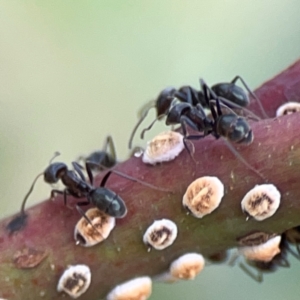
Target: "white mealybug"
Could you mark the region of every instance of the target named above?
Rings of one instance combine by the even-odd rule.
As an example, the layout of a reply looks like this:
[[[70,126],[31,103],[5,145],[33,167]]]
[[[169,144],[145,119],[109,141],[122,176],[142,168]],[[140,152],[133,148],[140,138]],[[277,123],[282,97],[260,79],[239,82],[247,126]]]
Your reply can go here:
[[[153,224],[149,226],[145,233],[143,237],[143,241],[145,244],[158,250],[162,250],[171,245],[172,245],[177,236],[177,228],[176,224],[172,221],[167,219],[162,219],[160,220],[156,220]],[[150,247],[149,250],[151,249]]]
[[[281,196],[279,191],[277,189],[273,184],[263,184],[261,185],[257,185],[246,194],[242,200],[241,203],[242,210],[248,215],[247,220],[251,216],[256,220],[261,221],[272,216],[277,210],[280,204],[280,200]]]
[[[268,262],[272,260],[274,256],[281,252],[280,248],[281,236],[279,235],[270,239],[264,243],[259,245],[253,246],[239,247],[238,249],[239,253],[243,255],[247,260],[254,261]]]
[[[76,240],[76,244],[79,244],[86,247],[90,247],[97,244],[101,242],[108,237],[110,233],[115,226],[115,218],[107,215],[98,209],[96,208],[92,208],[85,212],[87,218],[90,220],[90,224],[86,218],[82,217],[77,223],[75,227],[74,234],[74,239]]]
[[[205,265],[205,261],[202,255],[197,253],[187,253],[187,254],[180,256],[180,257],[171,263],[170,268],[170,272],[171,276],[178,279],[182,279],[189,280],[193,279],[201,272]]]
[[[188,209],[196,218],[201,218],[215,210],[219,206],[223,196],[224,196],[224,186],[220,180],[216,177],[206,176],[197,179],[190,184],[187,189],[183,197],[182,203],[184,207]]]
[[[172,131],[165,131],[154,137],[151,141],[147,142],[147,147],[143,154],[142,161],[146,163],[154,165],[159,163],[172,160],[179,155],[184,148],[183,137],[180,133]]]
[[[279,107],[276,111],[276,117],[291,114],[296,112],[300,112],[300,103],[296,102],[287,102]]]
[[[71,297],[75,299],[82,295],[82,294],[86,292],[91,282],[91,272],[88,266],[84,265],[75,265],[73,266],[69,266],[64,272],[60,278],[57,286],[57,290],[58,292],[62,292],[62,291],[66,293]]]
[[[149,298],[152,292],[152,281],[150,277],[144,276],[145,277],[141,277],[130,280],[119,285],[114,288],[107,296],[107,300],[145,300]]]

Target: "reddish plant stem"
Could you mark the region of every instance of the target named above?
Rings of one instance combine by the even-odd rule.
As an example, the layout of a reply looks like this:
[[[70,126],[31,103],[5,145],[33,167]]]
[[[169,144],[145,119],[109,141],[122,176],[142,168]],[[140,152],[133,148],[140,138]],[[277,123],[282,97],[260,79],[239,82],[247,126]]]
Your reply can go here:
[[[57,293],[56,286],[62,272],[68,265],[87,264],[92,270],[92,284],[88,290],[80,299],[98,299],[104,297],[115,285],[134,277],[144,275],[154,276],[166,270],[171,262],[180,255],[192,251],[199,252],[206,256],[237,246],[237,239],[255,230],[279,234],[289,228],[299,225],[300,201],[299,177],[300,173],[300,148],[299,113],[288,116],[251,123],[255,137],[252,145],[235,147],[247,162],[262,173],[269,181],[277,186],[282,196],[281,205],[274,216],[262,222],[252,220],[246,221],[246,216],[241,212],[240,203],[246,192],[257,184],[262,184],[263,180],[250,170],[233,155],[222,140],[216,140],[210,137],[194,142],[196,165],[184,150],[174,161],[156,166],[143,165],[140,158],[132,158],[117,166],[118,170],[158,186],[170,189],[172,193],[160,192],[130,181],[113,174],[106,185],[116,192],[127,202],[128,214],[124,219],[117,220],[117,226],[106,241],[91,248],[76,246],[73,237],[74,226],[80,217],[76,209],[70,209],[64,206],[60,196],[54,201],[47,200],[29,209],[27,226],[19,232],[9,235],[5,227],[11,218],[2,220],[0,224],[0,297],[11,300],[37,299],[42,296],[46,299],[64,299],[65,295]],[[199,220],[187,214],[181,205],[182,197],[188,185],[196,178],[207,175],[216,176],[225,184],[225,195],[219,208],[210,215]],[[278,106],[288,100],[300,100],[300,60],[288,69],[259,88],[256,92],[270,117],[273,117]],[[143,232],[155,219],[169,218],[177,224],[179,232],[177,239],[172,246],[162,251],[153,250],[149,253],[142,241]],[[25,248],[35,249],[46,253],[46,258],[36,267],[27,270],[21,269],[12,261],[16,252]],[[253,102],[250,108],[259,115],[259,107]],[[96,184],[100,183],[101,176],[98,176]],[[70,206],[77,200],[71,199]]]

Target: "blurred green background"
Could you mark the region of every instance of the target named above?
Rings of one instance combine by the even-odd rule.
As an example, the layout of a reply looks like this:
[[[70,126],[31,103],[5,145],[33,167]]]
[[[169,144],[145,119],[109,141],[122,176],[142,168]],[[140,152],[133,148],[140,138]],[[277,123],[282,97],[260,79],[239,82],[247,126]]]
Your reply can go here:
[[[7,216],[17,210],[34,177],[45,168],[54,151],[61,151],[63,161],[70,162],[82,154],[87,154],[102,147],[103,141],[107,134],[114,136],[119,160],[125,159],[128,154],[127,143],[131,131],[137,120],[137,111],[143,104],[152,99],[167,85],[181,86],[188,83],[198,88],[198,77],[203,77],[210,84],[222,81],[228,81],[238,74],[245,78],[250,87],[255,88],[300,57],[300,2],[295,0],[242,0],[179,1],[175,0],[69,1],[0,1],[0,106],[1,110],[0,127],[0,163],[2,171],[0,175],[1,217]],[[196,281],[170,285],[158,284],[154,285],[153,300],[160,299],[300,299],[300,286],[298,281],[300,261],[291,260],[293,268],[283,269],[271,276],[265,276],[264,284],[257,284],[237,267],[208,266]],[[40,180],[30,200],[30,205],[48,197],[50,189]],[[147,135],[148,139],[162,129],[161,125]],[[144,145],[136,138],[135,144]],[[152,120],[154,111],[147,120]]]

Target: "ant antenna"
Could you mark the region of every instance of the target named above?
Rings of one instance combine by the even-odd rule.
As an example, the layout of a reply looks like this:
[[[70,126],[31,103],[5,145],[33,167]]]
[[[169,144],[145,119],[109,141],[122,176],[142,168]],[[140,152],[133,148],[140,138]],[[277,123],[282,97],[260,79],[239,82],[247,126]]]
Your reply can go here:
[[[25,213],[25,205],[27,201],[28,198],[32,192],[34,188],[36,182],[38,178],[44,174],[44,172],[43,172],[39,174],[38,174],[34,180],[29,190],[25,196],[21,206],[21,214],[24,215]]]
[[[264,117],[265,118],[269,118],[269,117],[264,109],[260,100],[248,86],[241,76],[236,76],[232,81],[233,84],[235,84],[235,82],[239,79],[242,83],[248,92],[258,103],[260,109]]]
[[[135,126],[130,136],[130,138],[128,144],[128,148],[131,149],[132,147],[132,142],[135,134],[138,128],[143,121],[146,117],[147,116],[149,111],[151,108],[155,108],[155,101],[150,101],[152,102],[148,103],[143,107],[141,109],[139,113],[141,116],[138,122]]]
[[[60,155],[61,155],[61,153],[57,151],[55,153],[54,151],[54,156],[50,159],[49,164],[50,165],[54,159]]]
[[[27,200],[29,196],[32,192],[34,188],[35,184],[37,180],[43,173],[40,173],[34,180],[29,190],[25,196],[21,206],[21,209],[20,214],[13,219],[7,224],[6,228],[9,232],[11,234],[16,231],[18,231],[23,228],[26,224],[26,221],[28,216],[25,212],[25,205]]]
[[[165,192],[172,193],[174,192],[151,184],[144,181],[123,173],[116,170],[110,170],[111,173],[114,173],[119,176],[127,179],[141,184],[142,185],[149,187],[149,188]],[[86,166],[86,170],[88,174],[91,184],[93,184],[93,176],[92,176],[90,168]],[[108,170],[109,168],[106,167],[100,164],[99,164],[92,162],[87,162],[90,164],[103,168],[104,170]],[[106,181],[108,179],[107,177]]]
[[[141,139],[144,139],[145,132],[150,130],[152,128],[156,121],[160,120],[164,115],[165,117],[164,113],[163,115],[160,115],[153,120],[155,121],[151,122],[151,124],[146,128],[144,128],[140,135]]]

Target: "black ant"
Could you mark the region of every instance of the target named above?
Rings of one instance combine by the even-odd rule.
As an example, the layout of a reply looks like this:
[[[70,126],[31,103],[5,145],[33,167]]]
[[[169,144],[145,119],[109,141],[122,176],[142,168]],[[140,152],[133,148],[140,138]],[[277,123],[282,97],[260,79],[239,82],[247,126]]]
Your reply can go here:
[[[244,272],[256,281],[260,283],[263,281],[263,273],[270,273],[275,272],[278,268],[279,267],[283,267],[287,268],[291,266],[287,258],[288,252],[290,253],[297,258],[299,258],[299,255],[290,249],[287,239],[285,234],[282,234],[281,241],[279,245],[280,251],[281,252],[274,256],[272,260],[268,262],[247,260],[248,265],[253,267],[258,270],[258,274],[253,274],[245,264],[241,263],[239,265]]]
[[[113,217],[120,218],[124,217],[127,213],[127,209],[125,204],[121,197],[111,190],[105,187],[107,181],[112,173],[114,173],[125,178],[157,190],[169,192],[168,190],[154,186],[150,184],[115,170],[110,170],[106,173],[101,182],[99,187],[94,187],[93,184],[94,179],[90,165],[87,161],[86,165],[85,165],[89,180],[89,184],[86,180],[82,172],[82,167],[76,162],[72,162],[74,170],[69,170],[65,164],[60,162],[50,164],[48,168],[44,172],[44,180],[50,184],[57,183],[60,179],[66,188],[63,191],[54,189],[51,192],[51,198],[55,198],[55,194],[62,194],[64,197],[64,203],[67,204],[67,196],[71,195],[76,198],[86,198],[88,201],[77,202],[76,207],[80,214],[86,218],[90,222],[83,211],[80,207],[81,206],[92,204],[105,213]]]
[[[239,116],[224,103],[223,98],[216,96],[205,83],[201,80],[201,84],[203,91],[204,99],[206,103],[206,107],[209,107],[212,117],[208,117],[205,112],[204,108],[199,102],[194,106],[192,93],[188,92],[186,102],[182,102],[175,99],[172,102],[166,118],[166,125],[176,125],[180,124],[184,138],[183,140],[185,147],[192,157],[191,153],[186,143],[186,140],[195,140],[203,138],[206,136],[211,135],[218,139],[223,136],[227,145],[234,154],[237,157],[250,169],[264,180],[266,180],[263,175],[250,165],[242,157],[229,142],[248,145],[252,143],[253,139],[253,134],[250,126],[244,117]],[[192,135],[188,135],[187,126],[203,134]],[[150,126],[142,131],[141,138],[143,138],[145,131],[150,129],[154,122]],[[229,113],[224,114],[221,109],[221,106],[226,109]]]
[[[20,230],[26,223],[27,216],[25,212],[25,205],[28,198],[33,189],[35,183],[40,176],[44,174],[44,181],[50,184],[54,184],[61,180],[65,187],[63,191],[55,189],[52,190],[50,198],[53,199],[56,194],[62,194],[64,198],[64,204],[67,205],[67,196],[70,195],[76,198],[85,198],[88,200],[86,201],[77,202],[76,207],[80,214],[87,219],[88,222],[91,223],[80,206],[84,206],[90,204],[92,204],[107,214],[114,217],[119,218],[126,216],[127,209],[125,204],[121,197],[119,196],[111,190],[105,187],[106,182],[112,173],[114,173],[120,176],[139,183],[145,186],[165,192],[169,192],[171,191],[161,188],[160,188],[115,170],[111,170],[106,173],[101,182],[99,187],[94,187],[93,184],[94,179],[90,165],[91,164],[86,163],[86,170],[89,178],[89,182],[87,182],[82,171],[82,167],[76,162],[71,162],[75,170],[69,170],[66,164],[60,162],[50,163],[50,164],[43,173],[40,173],[36,178],[30,190],[24,199],[22,204],[20,216],[17,217],[8,224],[7,229],[11,232]],[[104,169],[106,167],[100,166]]]
[[[156,107],[158,112],[158,104],[165,109],[161,109],[155,120],[146,128],[141,132],[141,138],[143,138],[145,131],[150,130],[157,120],[161,120],[163,116],[167,116],[171,108],[171,103],[170,99],[176,98],[181,102],[190,104],[192,106],[196,106],[200,103],[205,113],[205,109],[210,109],[209,99],[219,99],[219,101],[224,107],[243,110],[248,115],[257,120],[261,119],[244,107],[249,105],[250,101],[248,96],[242,88],[236,85],[236,81],[240,80],[251,96],[257,100],[264,116],[267,117],[267,116],[259,100],[256,96],[250,89],[245,82],[240,76],[236,76],[230,83],[222,83],[216,84],[211,88],[200,78],[200,84],[201,90],[197,90],[190,86],[184,86],[176,90],[174,89],[170,90],[170,94],[164,93],[164,90],[161,94],[166,96],[164,97],[159,97],[160,103],[157,99]],[[132,132],[129,142],[129,148],[131,148],[133,137],[138,127],[147,115],[149,108],[140,120]]]
[[[91,170],[96,171],[103,171],[116,165],[117,161],[117,159],[114,142],[111,136],[107,136],[103,146],[102,150],[93,152],[89,156],[85,157],[80,156],[78,160],[82,160],[88,165]]]

